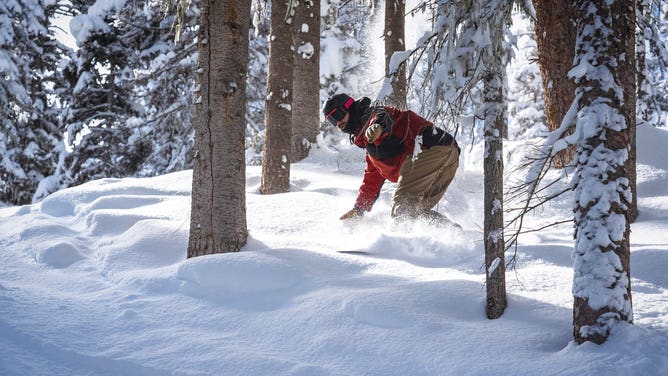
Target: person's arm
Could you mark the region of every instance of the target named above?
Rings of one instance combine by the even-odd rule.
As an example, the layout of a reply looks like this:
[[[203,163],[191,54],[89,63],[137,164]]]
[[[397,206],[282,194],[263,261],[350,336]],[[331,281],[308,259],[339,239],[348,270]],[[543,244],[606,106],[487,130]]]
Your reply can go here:
[[[344,214],[340,219],[344,220],[361,216],[366,211],[370,211],[378,197],[383,184],[385,180],[380,173],[372,163],[369,156],[366,156],[367,166],[364,172],[363,182],[360,187],[357,199],[353,209]]]

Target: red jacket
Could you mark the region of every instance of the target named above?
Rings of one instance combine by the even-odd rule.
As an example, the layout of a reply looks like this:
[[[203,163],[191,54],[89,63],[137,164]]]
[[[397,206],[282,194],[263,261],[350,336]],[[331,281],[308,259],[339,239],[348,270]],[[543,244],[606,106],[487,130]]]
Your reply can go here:
[[[411,111],[404,111],[389,107],[378,107],[373,109],[368,119],[354,138],[353,142],[358,146],[367,150],[366,157],[367,166],[365,170],[362,184],[359,191],[355,206],[362,209],[369,211],[378,197],[381,187],[386,179],[392,182],[397,182],[402,164],[407,157],[412,154],[415,146],[415,139],[427,127],[434,125],[430,122]],[[369,143],[364,134],[367,127],[378,122],[384,129],[383,133],[373,144]],[[384,118],[383,110],[389,116],[389,120]]]

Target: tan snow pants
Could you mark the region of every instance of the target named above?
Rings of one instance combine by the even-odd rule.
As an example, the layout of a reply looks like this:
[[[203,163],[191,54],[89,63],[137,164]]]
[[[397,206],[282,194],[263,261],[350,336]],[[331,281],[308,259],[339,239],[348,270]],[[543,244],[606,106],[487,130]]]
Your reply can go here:
[[[407,158],[401,168],[397,188],[392,198],[392,209],[391,213],[393,217],[408,217],[415,218],[430,211],[441,199],[454,177],[459,164],[459,150],[454,144],[449,146],[437,145],[421,151],[415,159]]]

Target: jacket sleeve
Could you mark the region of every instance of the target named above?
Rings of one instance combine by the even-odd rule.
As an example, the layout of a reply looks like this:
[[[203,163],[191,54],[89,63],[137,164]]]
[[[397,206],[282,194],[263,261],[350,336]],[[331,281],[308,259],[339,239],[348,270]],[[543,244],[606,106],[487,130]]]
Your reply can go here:
[[[358,196],[355,205],[355,207],[362,209],[369,212],[378,197],[383,184],[385,180],[380,173],[372,163],[368,154],[366,157],[367,167],[365,170],[362,184],[359,190]]]

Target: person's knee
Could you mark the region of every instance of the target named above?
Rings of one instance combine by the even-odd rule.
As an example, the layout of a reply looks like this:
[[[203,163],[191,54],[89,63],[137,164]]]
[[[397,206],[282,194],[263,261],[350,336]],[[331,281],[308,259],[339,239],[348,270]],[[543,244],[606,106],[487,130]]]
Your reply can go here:
[[[421,201],[421,199],[418,195],[396,192],[393,197],[392,202],[391,217],[415,217],[418,215]]]

